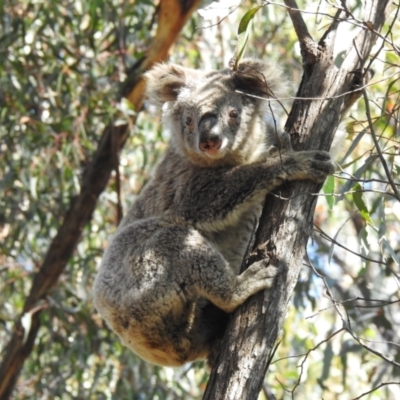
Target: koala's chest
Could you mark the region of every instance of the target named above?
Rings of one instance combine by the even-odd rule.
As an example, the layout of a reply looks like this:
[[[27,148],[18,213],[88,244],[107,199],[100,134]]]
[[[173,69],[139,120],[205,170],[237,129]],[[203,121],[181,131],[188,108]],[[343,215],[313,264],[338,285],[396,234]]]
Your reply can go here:
[[[237,274],[239,273],[241,264],[248,245],[249,244],[256,220],[259,216],[260,209],[257,207],[243,215],[238,221],[231,225],[227,225],[224,229],[212,232],[202,232],[207,239],[213,243],[215,247],[219,250],[231,267],[233,271]]]

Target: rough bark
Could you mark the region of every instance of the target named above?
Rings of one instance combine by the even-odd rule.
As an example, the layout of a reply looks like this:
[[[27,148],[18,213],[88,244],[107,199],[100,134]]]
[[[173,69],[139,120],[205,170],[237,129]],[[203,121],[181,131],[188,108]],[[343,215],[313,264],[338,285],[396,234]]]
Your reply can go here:
[[[63,272],[79,241],[84,228],[90,220],[99,196],[105,188],[118,159],[118,153],[124,145],[128,136],[128,126],[108,126],[103,132],[96,151],[85,172],[81,184],[81,192],[72,200],[68,211],[64,217],[63,222],[51,243],[41,267],[33,279],[32,287],[25,303],[21,317],[15,324],[12,335],[6,349],[0,368],[0,400],[9,399],[25,360],[33,350],[37,334],[41,326],[40,315],[43,310],[40,303],[56,286],[59,278]],[[131,70],[127,81],[124,86],[123,95],[129,99],[136,110],[141,109],[144,85],[141,77],[143,72],[152,65],[167,58],[170,48],[176,39],[184,24],[199,4],[201,0],[161,0],[158,13],[158,27],[154,38],[145,58]],[[23,326],[22,317],[30,321],[29,326]]]
[[[276,282],[276,286],[268,293],[262,292],[254,296],[235,312],[231,319],[221,346],[220,352],[215,361],[203,399],[209,400],[213,399],[236,400],[257,399],[274,350],[275,343],[282,326],[293,290],[298,278],[308,239],[312,231],[313,216],[316,200],[310,193],[317,193],[322,186],[309,182],[294,182],[274,191],[283,198],[272,196],[267,198],[250,258],[251,262],[264,258],[268,258],[281,267],[281,272]],[[352,95],[338,96],[353,91],[355,75],[351,72],[364,65],[377,38],[376,32],[380,31],[391,2],[387,0],[378,1],[368,0],[364,6],[364,15],[365,25],[351,45],[348,53],[340,69],[334,67],[332,52],[338,22],[334,21],[318,43],[313,43],[294,1],[285,1],[301,44],[304,66],[304,72],[297,97],[314,100],[295,100],[285,128],[290,134],[295,149],[320,149],[329,150],[334,134],[348,103],[352,101]],[[346,18],[344,11],[339,17]]]

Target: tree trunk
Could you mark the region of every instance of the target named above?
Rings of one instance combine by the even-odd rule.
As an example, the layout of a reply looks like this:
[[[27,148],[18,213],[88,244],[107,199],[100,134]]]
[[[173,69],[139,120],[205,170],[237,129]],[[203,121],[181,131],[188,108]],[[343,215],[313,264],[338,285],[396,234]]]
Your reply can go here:
[[[261,292],[251,298],[233,314],[224,337],[219,354],[213,362],[213,368],[203,399],[208,400],[215,399],[234,400],[257,399],[266,373],[274,351],[275,342],[282,327],[292,293],[297,281],[309,236],[312,232],[313,216],[317,197],[309,194],[319,192],[321,185],[310,182],[298,182],[288,183],[267,197],[256,235],[254,246],[247,264],[263,258],[269,258],[271,262],[281,268],[275,287],[268,292]],[[334,21],[317,44],[310,36],[294,1],[285,1],[300,42],[304,64],[304,74],[296,97],[305,99],[295,101],[284,129],[291,134],[292,143],[295,150],[308,149],[320,149],[329,150],[335,131],[348,104],[353,101],[354,95],[348,93],[360,86],[359,75],[353,73],[357,68],[364,67],[377,37],[376,32],[380,32],[391,2],[387,0],[378,1],[366,0],[364,7],[364,24],[350,48],[340,69],[336,68],[333,62],[333,48],[339,17],[346,20],[346,12],[338,12]]]
[[[41,326],[40,315],[44,308],[41,303],[56,285],[79,241],[82,231],[91,218],[98,198],[105,188],[112,172],[118,164],[118,154],[124,145],[128,136],[128,126],[109,126],[104,130],[97,149],[84,174],[81,185],[81,192],[73,199],[56,236],[52,241],[45,258],[38,272],[33,279],[32,287],[25,303],[22,315],[15,325],[0,367],[0,400],[5,400],[9,399],[23,365],[33,349],[37,334]],[[123,95],[129,99],[136,110],[140,110],[144,88],[142,77],[143,72],[155,63],[166,59],[170,49],[186,21],[199,4],[201,0],[161,0],[158,12],[158,24],[157,31],[145,58],[130,71],[127,81],[124,86]]]

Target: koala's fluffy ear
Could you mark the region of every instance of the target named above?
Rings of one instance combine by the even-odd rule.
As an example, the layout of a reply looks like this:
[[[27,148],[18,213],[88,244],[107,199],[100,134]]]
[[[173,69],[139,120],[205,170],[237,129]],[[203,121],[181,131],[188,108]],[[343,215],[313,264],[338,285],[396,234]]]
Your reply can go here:
[[[152,104],[159,106],[168,101],[175,101],[180,91],[186,84],[189,72],[189,70],[176,64],[157,64],[144,75],[146,83],[146,93],[149,100]]]
[[[245,92],[265,97],[265,96],[275,98],[281,96],[283,91],[285,93],[285,86],[281,71],[276,65],[254,59],[245,59],[240,62],[237,68],[233,73],[233,81],[236,88]]]

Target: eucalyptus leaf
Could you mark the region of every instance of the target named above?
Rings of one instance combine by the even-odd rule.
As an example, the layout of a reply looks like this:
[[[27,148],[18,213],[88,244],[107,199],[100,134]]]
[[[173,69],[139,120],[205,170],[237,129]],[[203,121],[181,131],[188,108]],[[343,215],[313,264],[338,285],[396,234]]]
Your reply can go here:
[[[238,29],[237,46],[235,61],[234,70],[240,62],[243,57],[246,47],[248,39],[251,26],[251,22],[257,12],[262,6],[257,6],[247,11],[240,21]]]
[[[359,211],[361,215],[368,224],[374,225],[367,207],[363,199],[363,189],[359,183],[358,182],[355,186],[354,184],[353,190],[355,191],[352,195],[353,200]]]
[[[322,189],[325,194],[325,198],[327,202],[330,209],[332,209],[335,201],[334,193],[335,185],[335,181],[334,177],[330,174],[325,181]]]

